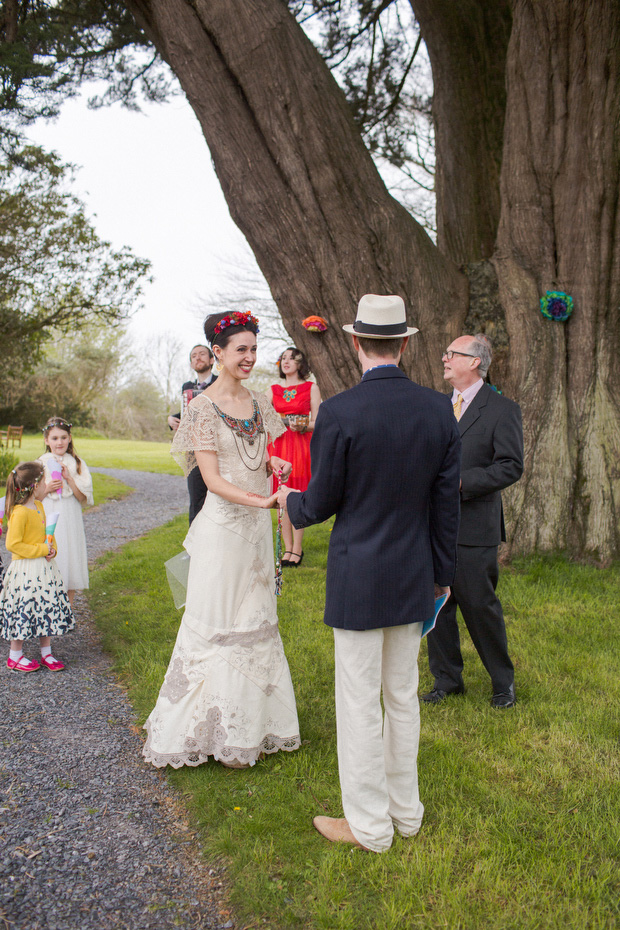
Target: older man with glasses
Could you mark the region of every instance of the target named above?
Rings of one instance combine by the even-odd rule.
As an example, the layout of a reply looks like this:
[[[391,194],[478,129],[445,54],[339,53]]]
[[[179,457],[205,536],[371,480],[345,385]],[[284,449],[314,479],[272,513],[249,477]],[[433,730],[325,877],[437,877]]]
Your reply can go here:
[[[483,334],[462,336],[453,341],[443,354],[444,379],[452,385],[452,401],[462,443],[461,482],[461,520],[459,533],[457,570],[450,598],[440,614],[435,628],[428,636],[429,667],[434,677],[434,688],[420,698],[427,703],[439,704],[449,696],[464,693],[463,664],[456,613],[459,607],[476,649],[491,679],[493,707],[503,709],[515,706],[514,667],[509,655],[502,606],[495,592],[498,579],[497,551],[499,543],[506,539],[500,491],[518,481],[523,471],[523,438],[520,407],[500,394],[484,382],[492,357],[491,343]]]

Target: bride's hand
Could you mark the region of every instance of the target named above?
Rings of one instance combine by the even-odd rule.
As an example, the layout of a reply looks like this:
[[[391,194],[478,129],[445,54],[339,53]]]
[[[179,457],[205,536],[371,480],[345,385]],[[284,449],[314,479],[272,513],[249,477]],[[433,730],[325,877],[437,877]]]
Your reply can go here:
[[[271,509],[276,507],[277,503],[277,492],[267,497],[251,492],[247,492],[249,498],[251,498],[250,505],[263,509]]]
[[[278,495],[277,492],[264,499],[262,503],[259,505],[265,509],[272,509],[277,507],[277,499]]]
[[[268,461],[267,466],[268,474],[274,474],[276,477],[281,470],[282,473],[282,481],[286,481],[290,475],[292,470],[292,463],[291,463],[276,456],[272,456]]]

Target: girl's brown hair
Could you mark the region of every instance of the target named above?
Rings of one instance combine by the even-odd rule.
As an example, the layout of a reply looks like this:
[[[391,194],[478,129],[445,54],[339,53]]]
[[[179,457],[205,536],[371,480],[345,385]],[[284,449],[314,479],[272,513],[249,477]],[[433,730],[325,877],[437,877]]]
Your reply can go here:
[[[9,474],[6,484],[6,493],[5,512],[8,520],[15,505],[23,504],[28,500],[43,477],[44,469],[42,463],[35,461],[18,464]]]
[[[69,434],[69,443],[67,448],[67,452],[72,455],[76,462],[77,473],[81,475],[81,461],[74,448],[71,433],[72,424],[60,417],[51,417],[47,422],[43,428],[43,433],[46,451],[52,452],[47,442],[47,435],[51,429],[56,428],[63,430]]]

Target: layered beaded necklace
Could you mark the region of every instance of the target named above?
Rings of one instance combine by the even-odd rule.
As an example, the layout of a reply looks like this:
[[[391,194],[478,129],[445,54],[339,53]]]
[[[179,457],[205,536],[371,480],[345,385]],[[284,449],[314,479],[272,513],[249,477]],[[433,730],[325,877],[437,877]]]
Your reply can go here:
[[[213,406],[216,412],[230,429],[233,435],[238,454],[242,462],[249,470],[256,471],[264,464],[264,454],[266,446],[266,435],[262,415],[257,401],[252,399],[253,411],[252,417],[248,419],[236,418],[223,412],[212,400]]]

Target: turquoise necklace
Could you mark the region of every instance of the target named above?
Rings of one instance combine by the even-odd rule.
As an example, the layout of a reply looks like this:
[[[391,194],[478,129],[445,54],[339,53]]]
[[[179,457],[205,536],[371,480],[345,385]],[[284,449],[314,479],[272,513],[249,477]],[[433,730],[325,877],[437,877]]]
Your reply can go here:
[[[266,437],[262,415],[257,401],[253,399],[253,413],[251,418],[246,419],[233,417],[223,411],[212,401],[214,409],[231,431],[233,436],[239,457],[247,468],[256,472],[263,464]]]

